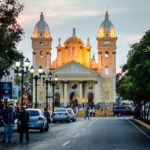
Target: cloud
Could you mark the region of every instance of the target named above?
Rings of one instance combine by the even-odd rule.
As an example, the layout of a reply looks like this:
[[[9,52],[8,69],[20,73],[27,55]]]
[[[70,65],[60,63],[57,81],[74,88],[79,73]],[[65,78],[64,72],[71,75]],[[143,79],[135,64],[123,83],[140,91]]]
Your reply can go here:
[[[39,18],[39,16],[35,14],[35,15],[30,16],[32,15],[25,15],[19,16],[18,20],[17,18],[18,23],[24,26],[27,26],[32,24],[33,22],[35,24]]]
[[[139,42],[139,41],[142,37],[142,35],[138,34],[119,34],[121,35],[116,35],[119,37],[118,42],[124,45],[128,45],[129,46],[137,42]]]

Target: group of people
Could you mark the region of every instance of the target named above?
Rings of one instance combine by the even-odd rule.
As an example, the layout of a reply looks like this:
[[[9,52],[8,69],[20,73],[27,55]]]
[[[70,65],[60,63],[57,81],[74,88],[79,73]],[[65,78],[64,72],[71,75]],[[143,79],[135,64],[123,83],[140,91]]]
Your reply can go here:
[[[91,115],[91,118],[93,116],[94,118],[96,111],[95,107],[93,107],[87,106],[85,110],[85,115],[84,119],[88,118],[89,120]]]
[[[18,122],[18,132],[20,133],[20,137],[19,139],[21,143],[23,140],[23,134],[26,133],[26,141],[29,141],[28,123],[29,119],[29,115],[27,111],[26,111],[24,106],[21,111],[18,108],[17,111],[14,111],[12,106],[8,106],[10,107],[6,107],[3,114],[4,131],[3,139],[2,142],[5,143],[8,138],[8,142],[11,143],[12,141],[12,136],[14,127],[14,123],[17,118]]]

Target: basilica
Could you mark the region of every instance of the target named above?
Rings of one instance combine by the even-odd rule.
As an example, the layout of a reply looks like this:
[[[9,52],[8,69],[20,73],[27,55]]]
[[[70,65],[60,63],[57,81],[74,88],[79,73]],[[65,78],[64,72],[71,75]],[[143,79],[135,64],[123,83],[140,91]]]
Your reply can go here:
[[[82,39],[76,36],[76,30],[74,27],[72,34],[69,38],[62,42],[60,38],[58,40],[57,51],[57,55],[54,61],[52,61],[51,55],[54,51],[52,48],[53,37],[51,36],[51,32],[49,27],[44,18],[43,12],[40,16],[40,19],[37,23],[34,28],[32,39],[33,59],[33,64],[34,68],[39,68],[37,67],[42,66],[46,75],[46,78],[48,78],[48,74],[50,71],[54,75],[58,75],[58,80],[54,89],[55,101],[55,105],[61,104],[66,105],[71,104],[75,102],[79,104],[85,103],[94,104],[105,102],[114,102],[116,97],[116,43],[117,39],[114,27],[112,23],[109,19],[109,15],[107,11],[104,18],[104,19],[99,28],[95,37],[97,41],[97,62],[94,54],[92,57],[92,47],[90,44],[90,38],[87,38],[87,42],[83,43]],[[45,105],[46,89],[45,84],[43,84],[42,80],[38,80],[37,93],[37,99],[39,104]],[[50,84],[48,90],[49,95],[51,95],[52,91]],[[33,101],[35,98],[35,86],[33,92]],[[39,73],[36,70],[34,74],[35,75]],[[49,98],[49,102],[51,102],[51,98]]]

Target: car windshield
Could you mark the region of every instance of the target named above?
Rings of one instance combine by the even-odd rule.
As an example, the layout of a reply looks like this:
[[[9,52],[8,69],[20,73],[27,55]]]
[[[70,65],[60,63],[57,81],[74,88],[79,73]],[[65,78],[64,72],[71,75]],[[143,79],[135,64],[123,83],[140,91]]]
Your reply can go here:
[[[122,106],[118,106],[114,109],[131,109],[128,107]]]
[[[71,109],[66,110],[70,113],[73,113]]]
[[[66,112],[66,110],[64,109],[57,109],[59,110],[55,110],[55,112]]]
[[[34,110],[32,110],[28,111],[30,110],[27,111],[31,117],[34,116],[39,116],[39,112]]]

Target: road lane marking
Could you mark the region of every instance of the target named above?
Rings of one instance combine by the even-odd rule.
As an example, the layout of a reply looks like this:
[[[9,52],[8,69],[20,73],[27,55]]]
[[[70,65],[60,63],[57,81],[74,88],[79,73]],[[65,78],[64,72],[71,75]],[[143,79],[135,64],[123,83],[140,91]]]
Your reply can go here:
[[[86,127],[89,128],[91,126],[89,125]]]
[[[70,143],[70,141],[66,141],[62,146],[63,147]]]
[[[77,134],[73,136],[75,138],[79,136],[79,133],[77,133]]]
[[[128,120],[130,124],[131,124],[144,135],[149,139],[150,139],[150,136],[147,134],[145,132],[132,122]]]

